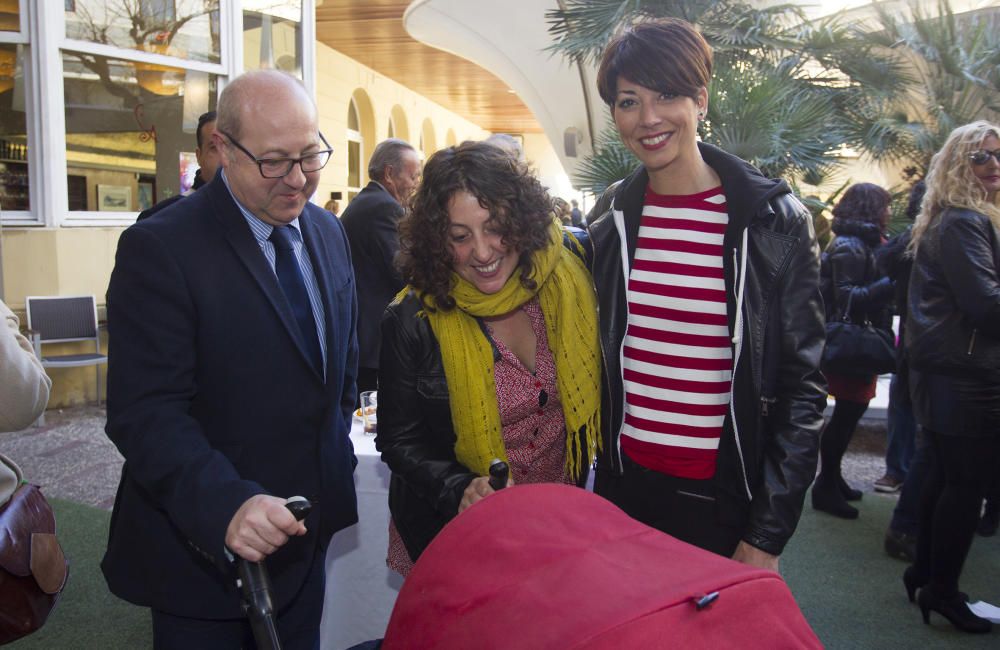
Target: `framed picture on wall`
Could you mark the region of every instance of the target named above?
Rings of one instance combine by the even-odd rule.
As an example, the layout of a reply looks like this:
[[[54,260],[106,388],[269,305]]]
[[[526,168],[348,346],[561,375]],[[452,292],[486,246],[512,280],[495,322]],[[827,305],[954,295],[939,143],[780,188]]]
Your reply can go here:
[[[154,187],[151,182],[137,182],[137,200],[138,204],[137,208],[140,212],[150,208],[155,203],[154,192]]]
[[[195,153],[191,152],[179,152],[180,181],[180,193],[183,194],[190,192],[193,186],[195,174],[199,167]]]
[[[97,184],[97,211],[131,211],[131,187],[118,185],[109,185]]]

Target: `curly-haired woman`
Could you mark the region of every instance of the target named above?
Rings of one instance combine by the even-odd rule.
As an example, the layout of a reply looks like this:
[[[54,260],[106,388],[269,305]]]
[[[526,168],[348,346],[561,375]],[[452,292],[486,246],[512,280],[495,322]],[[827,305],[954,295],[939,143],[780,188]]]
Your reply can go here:
[[[915,563],[904,573],[904,582],[911,601],[917,588],[924,622],[929,622],[929,611],[937,611],[963,632],[989,633],[992,623],[971,613],[957,585],[978,521],[981,502],[1000,466],[1000,209],[996,203],[1000,186],[1000,127],[981,120],[955,129],[932,160],[926,181],[927,191],[913,229],[911,249],[916,252],[910,282],[906,347],[911,369],[910,378],[915,415],[928,442],[932,463],[925,481]]]
[[[830,281],[832,303],[827,306],[829,318],[840,318],[846,314],[856,323],[870,321],[878,327],[889,328],[892,320],[889,304],[893,297],[893,281],[877,271],[875,252],[882,244],[889,216],[890,194],[880,186],[869,183],[858,183],[849,187],[833,210],[834,219],[832,226],[835,236],[822,258],[822,275]],[[875,394],[877,375],[845,375],[826,370],[830,394],[836,398],[834,411],[821,436],[820,472],[813,487],[812,500],[814,508],[845,519],[856,519],[859,511],[847,502],[861,499],[861,491],[850,487],[841,475],[841,462],[858,423]]]
[[[390,533],[389,566],[404,574],[441,527],[458,513],[492,493],[487,476],[492,459],[505,459],[511,470],[511,483],[584,481],[596,449],[600,367],[593,286],[579,253],[583,251],[552,216],[552,201],[527,166],[490,144],[469,142],[435,153],[425,165],[422,181],[400,226],[400,268],[408,285],[382,317],[378,448],[392,471],[389,500],[393,523]]]

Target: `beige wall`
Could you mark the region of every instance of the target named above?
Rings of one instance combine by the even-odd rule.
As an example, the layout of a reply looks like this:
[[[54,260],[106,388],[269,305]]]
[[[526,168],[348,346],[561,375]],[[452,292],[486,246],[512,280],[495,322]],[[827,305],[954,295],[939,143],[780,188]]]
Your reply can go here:
[[[3,256],[4,300],[21,318],[23,326],[28,327],[24,312],[25,295],[96,295],[98,304],[102,305],[113,265],[114,254],[122,228],[93,227],[87,228],[3,229],[0,234]],[[97,385],[94,367],[49,370],[54,385],[49,408],[86,403],[96,399]],[[68,353],[93,351],[92,344],[66,344],[44,348],[46,353]],[[104,382],[104,372],[102,368],[100,381]]]
[[[573,199],[577,200],[582,208],[584,204],[583,194],[573,189],[570,181],[552,144],[544,133],[529,133],[523,135],[525,156],[528,161],[535,170],[541,182],[548,190],[551,196],[562,198],[568,202]]]
[[[118,238],[123,229],[107,227],[82,227],[76,228],[15,229],[6,228],[2,231],[4,294],[6,303],[17,312],[23,310],[25,295],[96,295],[98,304],[103,305],[105,293],[112,268]]]
[[[425,146],[430,150],[432,144],[439,148],[445,146],[450,131],[458,141],[486,138],[489,133],[471,122],[321,43],[316,44],[316,98],[320,115],[320,129],[334,149],[334,156],[324,170],[314,202],[324,205],[331,191],[342,191],[345,198],[340,205],[342,211],[346,207],[348,163],[347,158],[347,119],[351,96],[360,96],[361,101],[357,102],[361,132],[364,139],[362,150],[362,188],[367,182],[367,164],[375,145],[388,137],[390,117],[394,118],[397,138],[409,134],[408,141],[418,149],[422,127],[433,131],[433,144],[429,135],[425,135]],[[428,157],[435,151],[428,150],[423,153]]]

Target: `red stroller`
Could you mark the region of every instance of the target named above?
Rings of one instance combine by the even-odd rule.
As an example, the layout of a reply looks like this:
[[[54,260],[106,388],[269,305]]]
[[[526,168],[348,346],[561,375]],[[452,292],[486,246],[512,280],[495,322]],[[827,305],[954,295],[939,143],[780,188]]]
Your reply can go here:
[[[496,493],[449,523],[428,547],[405,582],[394,609],[382,647],[386,650],[405,648],[465,649],[470,648],[609,649],[667,647],[702,648],[818,648],[823,647],[805,620],[783,580],[773,572],[756,569],[693,547],[633,520],[605,499],[571,486],[546,484],[518,486]]]

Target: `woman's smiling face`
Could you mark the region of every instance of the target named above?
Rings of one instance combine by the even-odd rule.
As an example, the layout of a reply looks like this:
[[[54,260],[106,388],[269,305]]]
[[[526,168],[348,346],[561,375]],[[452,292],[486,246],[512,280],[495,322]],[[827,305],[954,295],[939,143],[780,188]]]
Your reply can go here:
[[[474,195],[461,189],[450,197],[448,204],[449,226],[449,243],[452,255],[452,268],[461,277],[473,285],[483,294],[492,294],[500,291],[517,268],[519,254],[504,243],[502,235],[495,229],[495,221]]]
[[[632,82],[620,76],[617,82],[617,91],[614,107],[613,117],[622,141],[640,160],[651,176],[663,171],[696,163],[699,159],[697,147],[697,131],[699,116],[707,109],[707,90],[701,87],[696,98],[663,93]]]

